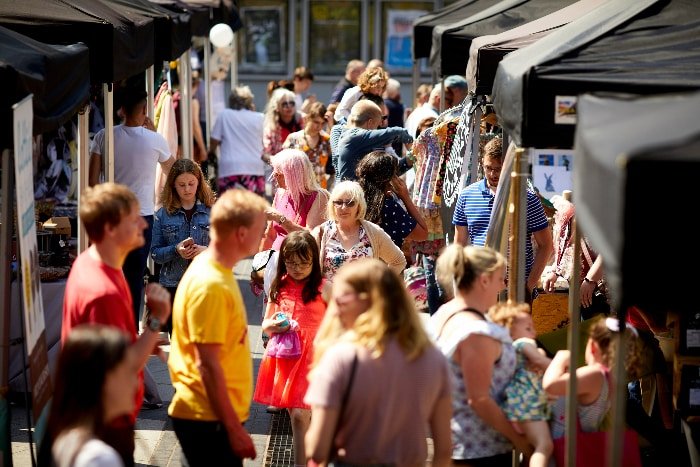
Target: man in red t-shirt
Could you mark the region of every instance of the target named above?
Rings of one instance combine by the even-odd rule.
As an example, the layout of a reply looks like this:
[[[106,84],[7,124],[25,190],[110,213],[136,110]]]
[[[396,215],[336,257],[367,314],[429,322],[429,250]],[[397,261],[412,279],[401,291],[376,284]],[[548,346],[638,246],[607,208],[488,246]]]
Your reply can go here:
[[[112,422],[102,438],[119,452],[127,466],[134,465],[134,424],[144,396],[143,369],[158,343],[161,325],[166,322],[171,312],[169,292],[159,284],[151,283],[146,291],[147,303],[151,313],[145,330],[139,337],[132,309],[132,298],[122,268],[126,256],[133,250],[145,244],[143,233],[147,225],[139,213],[139,204],[135,194],[124,185],[109,183],[104,183],[88,189],[81,197],[79,214],[92,245],[79,255],[72,266],[66,285],[63,307],[62,342],[66,339],[72,328],[84,323],[98,323],[113,326],[122,330],[130,336],[133,342],[132,349],[138,357],[140,382],[136,397],[135,412]]]

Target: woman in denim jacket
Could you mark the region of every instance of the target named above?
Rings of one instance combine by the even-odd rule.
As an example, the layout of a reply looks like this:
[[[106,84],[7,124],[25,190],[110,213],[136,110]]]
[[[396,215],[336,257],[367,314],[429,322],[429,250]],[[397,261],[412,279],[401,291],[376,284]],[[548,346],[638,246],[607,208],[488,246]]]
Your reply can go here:
[[[180,159],[175,162],[170,170],[161,195],[163,206],[155,213],[151,251],[151,255],[155,263],[162,265],[159,276],[159,283],[167,288],[173,300],[178,283],[194,257],[206,249],[209,243],[209,224],[210,208],[216,199],[209,185],[203,178],[202,172],[198,164],[188,159]],[[167,325],[169,333],[171,330],[170,319]]]

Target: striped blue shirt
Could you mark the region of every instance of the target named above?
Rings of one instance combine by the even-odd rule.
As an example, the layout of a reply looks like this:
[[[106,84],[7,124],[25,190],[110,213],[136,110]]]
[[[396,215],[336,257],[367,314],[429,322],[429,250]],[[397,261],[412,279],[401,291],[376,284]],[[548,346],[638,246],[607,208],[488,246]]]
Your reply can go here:
[[[460,193],[455,209],[452,222],[455,225],[467,227],[471,245],[485,246],[492,209],[495,197],[487,185],[485,178],[468,186]],[[526,277],[528,277],[534,261],[534,257],[531,236],[535,232],[548,228],[548,221],[542,205],[536,193],[527,190],[527,222],[526,251]]]

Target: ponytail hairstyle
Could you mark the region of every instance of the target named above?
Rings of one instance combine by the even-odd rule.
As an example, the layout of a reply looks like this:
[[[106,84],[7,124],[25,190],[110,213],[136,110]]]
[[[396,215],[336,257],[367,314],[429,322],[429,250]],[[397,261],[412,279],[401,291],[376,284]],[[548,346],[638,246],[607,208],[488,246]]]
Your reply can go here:
[[[620,330],[619,320],[616,318],[602,316],[593,323],[589,330],[589,338],[597,345],[600,350],[603,363],[606,367],[612,369],[614,363],[619,341],[617,338]],[[627,323],[625,329],[626,345],[624,350],[625,354],[624,363],[628,376],[632,379],[638,379],[641,368],[641,343],[636,329]]]
[[[494,272],[505,265],[505,259],[501,253],[489,247],[475,246],[471,245],[464,247],[453,243],[444,249],[437,260],[436,269],[436,276],[441,285],[447,290],[457,289],[468,292],[472,287],[480,275]]]

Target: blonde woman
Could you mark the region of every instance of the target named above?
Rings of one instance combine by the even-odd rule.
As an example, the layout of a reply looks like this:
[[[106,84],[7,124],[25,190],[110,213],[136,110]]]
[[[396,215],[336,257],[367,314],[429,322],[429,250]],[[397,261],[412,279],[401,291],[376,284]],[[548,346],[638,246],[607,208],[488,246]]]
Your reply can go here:
[[[430,319],[430,327],[438,346],[450,362],[452,385],[453,412],[451,425],[453,445],[452,460],[455,465],[484,465],[510,467],[512,463],[512,452],[514,446],[528,457],[533,450],[525,437],[517,433],[500,408],[505,400],[505,389],[516,371],[516,355],[509,332],[506,328],[488,320],[485,314],[497,301],[498,294],[505,286],[505,259],[499,252],[487,247],[451,244],[438,258],[436,270],[438,279],[446,290],[454,290],[454,298],[440,307]]]
[[[305,401],[312,409],[311,424],[304,439],[309,466],[333,461],[355,465],[380,465],[425,466],[428,459],[426,438],[432,434],[433,446],[432,466],[450,466],[450,429],[451,403],[447,362],[430,341],[399,276],[385,264],[375,259],[365,258],[343,266],[336,277],[328,309],[315,340],[315,363]],[[376,417],[376,413],[386,413],[392,416]]]
[[[401,273],[406,265],[406,260],[402,252],[394,243],[389,235],[377,225],[364,219],[367,207],[363,191],[359,184],[353,181],[344,181],[337,184],[332,191],[328,208],[328,220],[313,230],[313,234],[319,243],[320,249],[320,260],[325,279],[331,280],[340,267],[344,264],[366,257],[377,258],[385,262],[395,273]]]
[[[263,134],[263,153],[262,157],[265,162],[269,163],[271,158],[283,149],[283,145],[289,134],[302,130],[303,126],[303,119],[301,114],[296,108],[295,94],[291,91],[285,88],[278,88],[273,91],[266,107],[264,115]]]

